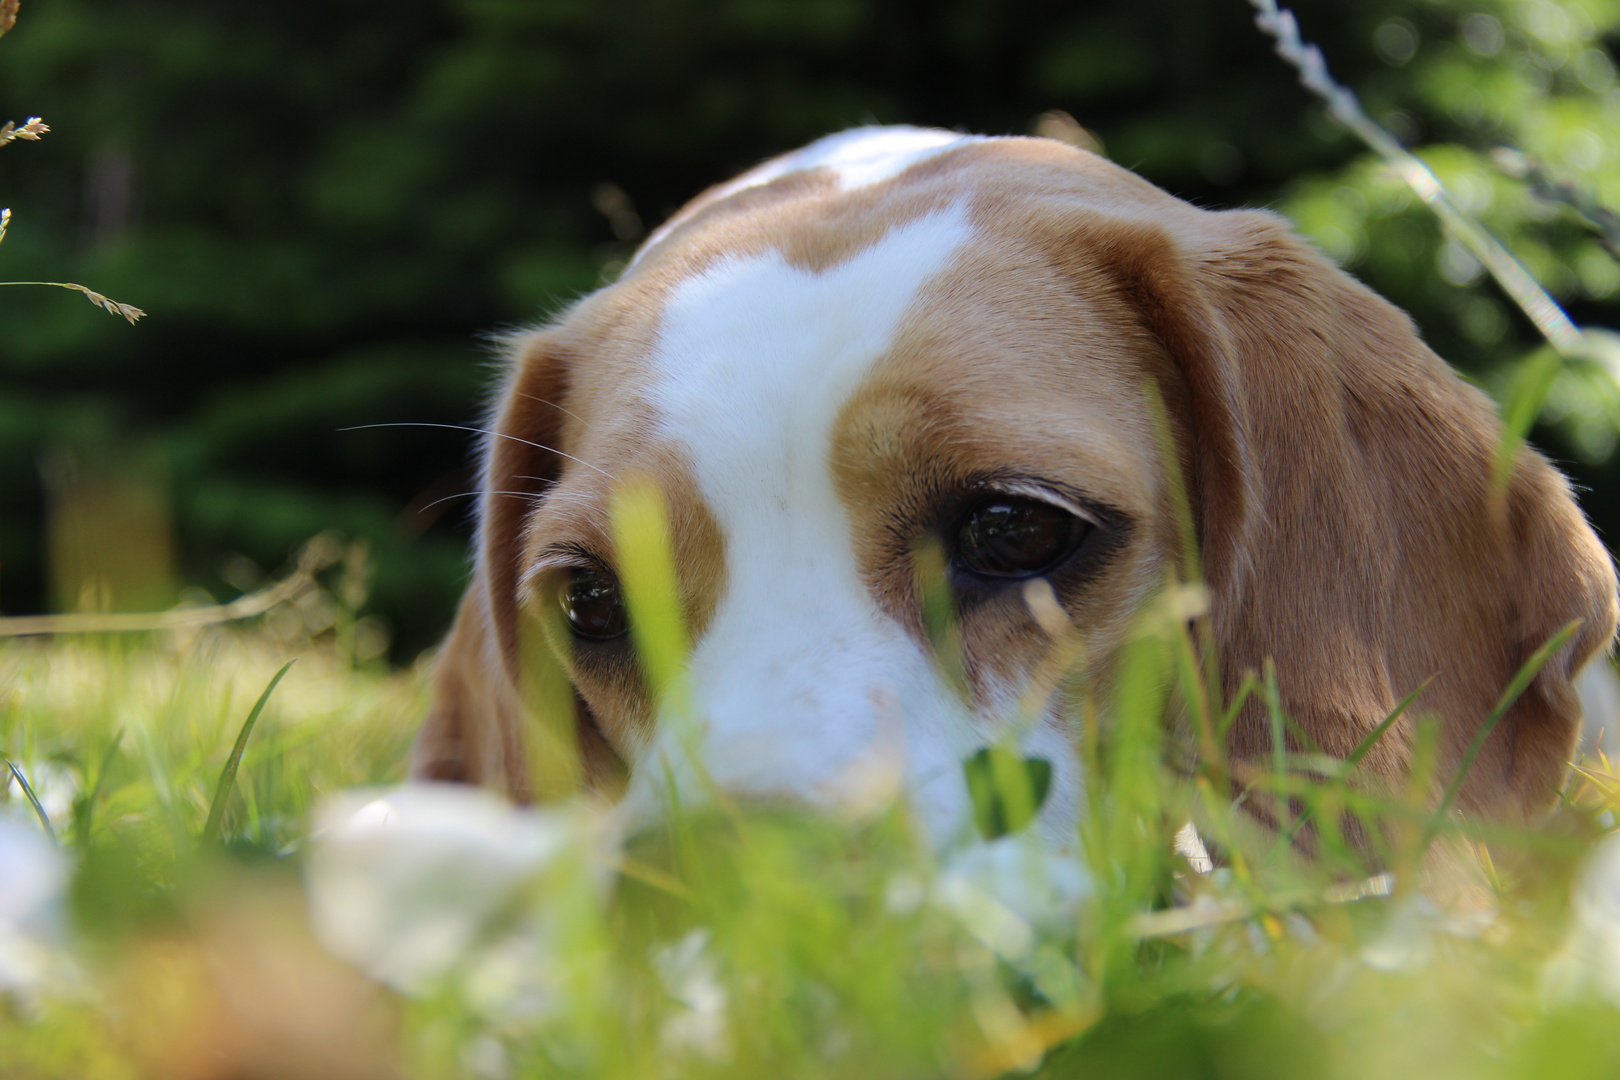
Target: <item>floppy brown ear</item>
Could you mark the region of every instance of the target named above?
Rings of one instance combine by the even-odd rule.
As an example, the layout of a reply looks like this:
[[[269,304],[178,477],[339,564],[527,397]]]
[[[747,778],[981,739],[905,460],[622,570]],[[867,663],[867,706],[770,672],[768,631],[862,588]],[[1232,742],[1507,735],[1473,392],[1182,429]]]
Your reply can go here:
[[[1471,770],[1458,805],[1468,811],[1515,817],[1533,815],[1551,802],[1573,752],[1580,716],[1571,676],[1616,633],[1616,585],[1612,560],[1584,519],[1563,477],[1534,449],[1521,449],[1505,492],[1493,488],[1492,473],[1501,430],[1493,403],[1462,381],[1421,342],[1407,316],[1323,259],[1267,213],[1192,211],[1171,227],[1124,224],[1103,240],[1103,258],[1167,353],[1159,383],[1181,434],[1224,674],[1229,690],[1271,657],[1286,710],[1324,751],[1345,756],[1410,692],[1433,679],[1411,711],[1442,720],[1440,783],[1446,782],[1511,679],[1530,656],[1572,620],[1581,626],[1506,714]],[[1404,717],[1365,761],[1377,773],[1400,776],[1407,767],[1412,727]],[[1257,709],[1239,720],[1232,735],[1234,755],[1255,758],[1269,751],[1268,727]]]
[[[527,801],[530,796],[523,741],[522,705],[503,669],[494,640],[484,582],[475,578],[463,599],[456,620],[435,661],[432,704],[412,746],[409,768],[412,778],[480,784],[504,791],[516,801]]]
[[[452,629],[437,659],[432,705],[414,744],[410,768],[413,777],[476,783],[502,790],[518,802],[535,798],[526,747],[524,622],[518,599],[525,526],[533,510],[559,472],[563,458],[554,450],[561,438],[562,403],[568,391],[566,359],[543,330],[513,340],[512,368],[485,438],[480,484],[474,573]],[[557,719],[572,726],[573,717]]]

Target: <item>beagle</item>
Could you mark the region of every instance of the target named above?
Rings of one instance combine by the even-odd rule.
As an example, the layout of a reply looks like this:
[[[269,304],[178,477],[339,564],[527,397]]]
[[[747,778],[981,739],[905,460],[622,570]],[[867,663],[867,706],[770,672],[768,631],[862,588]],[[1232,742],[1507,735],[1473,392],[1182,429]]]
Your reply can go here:
[[[705,775],[733,795],[836,805],[873,758],[893,760],[905,792],[936,838],[962,831],[972,814],[961,762],[995,740],[1051,641],[1027,598],[1038,579],[1080,637],[1084,676],[1103,686],[1138,615],[1182,556],[1171,467],[1185,486],[1207,586],[1212,633],[1228,692],[1271,659],[1286,710],[1325,753],[1346,756],[1406,694],[1429,682],[1414,709],[1442,719],[1440,776],[1449,776],[1517,669],[1568,622],[1581,625],[1507,713],[1471,770],[1458,805],[1472,813],[1525,820],[1550,803],[1574,748],[1581,715],[1571,678],[1616,632],[1615,570],[1559,473],[1535,450],[1521,449],[1504,489],[1492,483],[1500,430],[1495,407],[1421,343],[1408,317],[1330,263],[1268,212],[1199,210],[1101,158],[1056,142],[897,127],[858,129],[824,139],[701,194],[648,239],[620,279],[511,343],[510,363],[484,446],[474,575],[437,667],[433,705],[412,751],[413,775],[491,785],[521,801],[541,796],[532,690],[548,667],[566,674],[563,722],[585,783],[648,803]],[[632,477],[650,478],[663,496],[687,629],[694,731],[660,714],[631,642],[610,521],[615,492]],[[1024,749],[1054,766],[1041,824],[1065,830],[1082,803],[1070,720],[1058,704],[1021,734]],[[917,561],[921,544],[941,553],[961,644],[958,682],[939,664],[922,610]],[[1413,730],[1405,718],[1375,746],[1363,767],[1393,777],[1407,768]],[[1239,760],[1269,754],[1266,720],[1252,709],[1234,723],[1230,749]]]

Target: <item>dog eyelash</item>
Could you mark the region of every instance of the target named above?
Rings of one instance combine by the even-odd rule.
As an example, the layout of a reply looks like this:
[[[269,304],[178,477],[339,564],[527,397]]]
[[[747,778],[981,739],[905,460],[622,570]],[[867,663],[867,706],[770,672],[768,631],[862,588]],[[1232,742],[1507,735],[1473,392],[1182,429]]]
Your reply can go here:
[[[613,573],[608,563],[598,557],[582,545],[566,543],[545,549],[525,573],[522,584],[529,588],[542,575],[559,570],[575,570],[598,569]]]
[[[1103,525],[1096,514],[1080,503],[1045,485],[1026,481],[1005,481],[993,480],[984,483],[983,488],[992,493],[1035,500],[1058,508],[1095,527]]]

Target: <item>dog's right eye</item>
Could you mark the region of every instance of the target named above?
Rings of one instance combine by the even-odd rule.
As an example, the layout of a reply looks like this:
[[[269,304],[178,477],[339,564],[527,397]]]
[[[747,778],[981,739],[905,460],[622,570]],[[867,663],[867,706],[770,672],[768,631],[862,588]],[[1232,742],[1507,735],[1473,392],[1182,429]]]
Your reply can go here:
[[[997,495],[971,505],[956,532],[956,558],[973,573],[989,578],[1027,578],[1052,569],[1073,553],[1091,530],[1089,523],[1060,507],[1031,498]]]
[[[561,602],[572,632],[579,638],[596,641],[610,640],[622,636],[628,628],[626,609],[618,581],[612,573],[601,567],[577,567],[571,570],[568,582],[561,594]]]

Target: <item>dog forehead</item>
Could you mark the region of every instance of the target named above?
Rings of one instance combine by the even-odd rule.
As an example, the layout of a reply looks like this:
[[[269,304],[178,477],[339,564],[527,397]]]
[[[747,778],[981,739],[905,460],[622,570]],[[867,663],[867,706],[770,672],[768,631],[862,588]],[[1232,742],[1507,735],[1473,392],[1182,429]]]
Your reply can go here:
[[[1092,442],[1130,416],[1111,415],[1136,395],[1134,366],[1114,359],[1136,350],[1138,329],[1108,285],[1075,281],[1050,255],[1076,223],[1139,199],[1176,202],[1115,166],[1048,140],[974,137],[909,128],[861,129],[824,140],[699,197],[650,240],[618,283],[583,300],[556,330],[572,363],[564,445],[605,471],[574,479],[593,489],[604,475],[647,470],[709,502],[723,487],[758,493],[827,463],[827,443],[837,412],[876,377],[935,387],[936,399],[971,423],[1029,433],[1041,414]]]
[[[700,194],[649,235],[632,260],[632,267],[707,208],[745,192],[774,184],[786,178],[799,179],[810,177],[830,181],[835,189],[846,192],[882,183],[931,158],[966,143],[990,141],[947,131],[903,126],[857,128],[823,138],[796,151],[774,158]]]
[[[652,361],[654,376],[648,394],[659,416],[661,434],[686,446],[699,473],[723,469],[739,473],[732,480],[763,480],[769,462],[784,470],[826,463],[800,457],[822,448],[838,411],[890,346],[928,281],[946,269],[973,231],[963,207],[955,205],[892,228],[882,239],[835,266],[820,271],[795,267],[778,251],[724,259],[674,288],[665,300]]]

